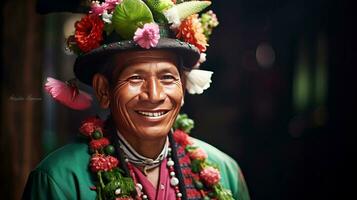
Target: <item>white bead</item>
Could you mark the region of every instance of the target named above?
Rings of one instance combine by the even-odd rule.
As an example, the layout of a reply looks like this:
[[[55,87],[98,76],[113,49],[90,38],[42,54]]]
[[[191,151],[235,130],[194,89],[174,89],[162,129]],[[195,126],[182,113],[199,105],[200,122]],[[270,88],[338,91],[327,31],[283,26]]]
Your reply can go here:
[[[121,189],[119,188],[115,190],[115,194],[118,195],[121,193]]]
[[[179,184],[179,180],[175,177],[172,177],[170,180],[170,184],[173,186],[177,186]]]
[[[127,158],[126,157],[125,162],[129,162],[129,159]]]
[[[175,172],[170,172],[170,176],[175,176]]]
[[[181,197],[180,198],[182,197],[182,193],[177,193],[177,197]]]
[[[143,195],[143,197],[142,195],[143,199],[147,199],[148,198],[147,195]]]
[[[172,150],[169,146],[168,151],[169,152],[173,151]]]
[[[137,183],[136,185],[141,191],[143,188],[143,186],[139,183]]]
[[[174,165],[174,161],[170,160],[167,162],[167,166],[173,166]]]

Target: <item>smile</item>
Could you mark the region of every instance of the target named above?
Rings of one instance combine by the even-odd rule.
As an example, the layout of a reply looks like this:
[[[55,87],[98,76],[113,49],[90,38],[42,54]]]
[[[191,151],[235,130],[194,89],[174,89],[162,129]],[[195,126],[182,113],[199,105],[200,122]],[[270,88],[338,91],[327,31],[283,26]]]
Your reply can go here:
[[[136,111],[137,113],[143,116],[148,117],[159,117],[166,114],[168,111],[153,112],[141,111]]]

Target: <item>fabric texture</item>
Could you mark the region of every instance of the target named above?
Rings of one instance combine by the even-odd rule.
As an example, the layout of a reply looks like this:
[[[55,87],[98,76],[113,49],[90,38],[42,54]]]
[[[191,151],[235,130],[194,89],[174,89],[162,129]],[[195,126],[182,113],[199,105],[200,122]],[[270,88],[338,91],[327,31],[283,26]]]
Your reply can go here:
[[[88,165],[90,159],[90,155],[88,151],[88,145],[84,140],[80,140],[74,143],[69,144],[55,151],[46,157],[30,174],[23,194],[23,199],[41,200],[50,199],[96,199],[97,193],[90,189],[95,183],[95,177],[90,171]],[[238,200],[250,200],[249,193],[242,173],[236,162],[229,156],[212,146],[204,142],[194,138],[196,144],[207,152],[209,161],[215,163],[219,166],[221,173],[221,182],[224,187],[231,190],[235,199]]]

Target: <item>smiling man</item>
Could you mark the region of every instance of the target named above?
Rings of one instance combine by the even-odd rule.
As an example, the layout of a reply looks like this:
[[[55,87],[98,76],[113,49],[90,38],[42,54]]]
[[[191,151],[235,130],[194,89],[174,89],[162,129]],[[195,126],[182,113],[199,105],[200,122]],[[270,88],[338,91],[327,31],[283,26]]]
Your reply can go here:
[[[207,39],[212,30],[218,23],[212,10],[199,15],[195,14],[210,5],[210,1],[190,1],[152,0],[145,1],[137,0],[108,0],[101,2],[97,1],[90,4],[90,12],[75,24],[75,34],[68,39],[68,48],[79,54],[74,65],[75,76],[81,81],[93,87],[95,95],[101,107],[109,110],[110,114],[106,120],[90,117],[82,122],[79,128],[82,137],[76,142],[65,146],[47,156],[30,174],[22,199],[106,199],[125,200],[129,199],[182,200],[214,199],[225,200],[250,200],[243,175],[236,162],[226,154],[206,143],[187,135],[193,127],[193,121],[179,113],[184,101],[185,90],[192,94],[201,93],[209,87],[212,73],[198,68],[204,61]],[[53,86],[49,92],[55,99],[72,108],[83,109],[86,97],[71,82],[66,85]]]

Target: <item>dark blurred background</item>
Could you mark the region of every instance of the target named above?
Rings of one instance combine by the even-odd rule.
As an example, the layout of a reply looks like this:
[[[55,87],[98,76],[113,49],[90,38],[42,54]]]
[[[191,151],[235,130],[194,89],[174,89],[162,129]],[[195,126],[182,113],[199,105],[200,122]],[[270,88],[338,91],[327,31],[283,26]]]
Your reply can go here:
[[[202,96],[186,96],[184,110],[197,123],[192,135],[210,143],[227,153],[237,160],[244,173],[252,199],[256,200],[347,199],[356,199],[355,166],[351,164],[355,157],[356,111],[357,96],[356,71],[356,19],[354,4],[349,2],[326,0],[227,0],[214,2],[211,7],[216,13],[220,22],[219,27],[214,30],[207,53],[207,62],[201,67],[214,71],[213,84]],[[79,122],[89,115],[98,114],[105,117],[105,111],[98,111],[98,105],[85,112],[73,111],[52,101],[42,88],[47,76],[65,80],[73,78],[72,66],[76,56],[65,54],[65,38],[74,31],[73,23],[81,17],[69,13],[42,15],[35,14],[35,0],[7,0],[1,2],[1,106],[2,110],[0,144],[1,158],[0,199],[19,199],[29,172],[42,159],[50,152],[62,145],[71,141],[76,136]],[[91,92],[90,88],[80,84],[81,89]]]

